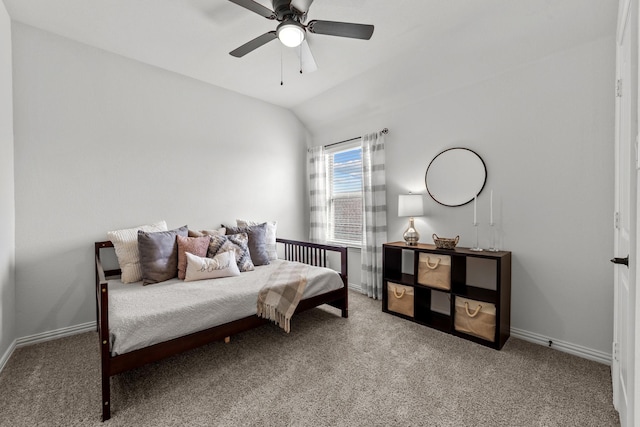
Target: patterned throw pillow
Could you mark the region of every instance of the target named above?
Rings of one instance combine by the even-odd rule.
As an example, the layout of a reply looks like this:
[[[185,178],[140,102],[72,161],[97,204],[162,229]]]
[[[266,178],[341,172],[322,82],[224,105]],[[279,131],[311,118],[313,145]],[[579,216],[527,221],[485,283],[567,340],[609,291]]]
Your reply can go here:
[[[223,226],[226,230],[226,235],[232,235],[240,233],[246,233],[248,237],[248,247],[252,262],[255,266],[268,265],[270,262],[266,247],[266,238],[267,224],[263,223],[258,225],[243,227]]]
[[[144,225],[128,229],[111,231],[107,233],[108,238],[113,244],[121,272],[121,281],[124,283],[132,283],[142,280],[142,273],[140,265],[140,257],[138,247],[138,230],[150,232],[161,231],[167,231],[167,226],[165,220],[149,225]]]
[[[266,246],[265,246],[269,260],[274,260],[278,259],[277,248],[276,244],[277,230],[277,221],[266,221],[267,226],[266,231]],[[264,221],[252,221],[240,219],[236,219],[237,227],[247,227],[259,225],[266,222]]]
[[[230,251],[219,253],[219,254],[212,258],[205,258],[194,255],[188,252],[186,254],[187,264],[185,277],[185,281],[192,281],[241,275],[235,259],[235,252]]]
[[[248,237],[246,233],[233,234],[235,235],[224,236],[218,235],[210,236],[211,240],[207,253],[207,258],[214,258],[218,253],[225,252],[230,250],[234,251],[238,268],[242,272],[254,270],[254,264],[252,263],[248,247]]]
[[[210,240],[210,236],[194,237],[177,236],[178,250],[178,278],[184,281],[187,267],[187,258],[186,253],[190,253],[199,257],[206,257]]]

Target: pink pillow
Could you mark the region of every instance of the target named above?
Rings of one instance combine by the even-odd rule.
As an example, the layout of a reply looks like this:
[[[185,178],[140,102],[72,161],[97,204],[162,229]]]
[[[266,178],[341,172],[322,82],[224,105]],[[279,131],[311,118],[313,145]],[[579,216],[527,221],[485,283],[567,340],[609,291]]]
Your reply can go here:
[[[189,237],[177,236],[178,250],[178,279],[184,280],[186,275],[187,261],[186,252],[187,252],[200,257],[206,257],[207,252],[210,241],[210,236],[194,237]]]

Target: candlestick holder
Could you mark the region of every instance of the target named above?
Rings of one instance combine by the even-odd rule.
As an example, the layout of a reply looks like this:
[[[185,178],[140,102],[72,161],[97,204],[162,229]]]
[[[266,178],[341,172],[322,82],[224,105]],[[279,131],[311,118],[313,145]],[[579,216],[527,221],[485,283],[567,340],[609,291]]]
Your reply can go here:
[[[474,247],[470,248],[471,251],[483,251],[483,249],[479,247],[478,240],[478,223],[474,221],[473,225],[475,229],[475,243]]]
[[[490,225],[490,246],[488,250],[489,251],[493,252],[497,252],[498,250],[496,246],[496,237],[495,232],[496,234],[495,227],[495,223],[491,222],[493,223],[488,224]]]

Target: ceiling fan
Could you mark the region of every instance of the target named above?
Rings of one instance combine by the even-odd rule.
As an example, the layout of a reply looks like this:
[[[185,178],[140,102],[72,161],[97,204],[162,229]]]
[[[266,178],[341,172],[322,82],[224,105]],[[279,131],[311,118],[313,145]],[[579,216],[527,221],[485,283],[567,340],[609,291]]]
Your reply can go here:
[[[228,0],[268,19],[280,21],[275,31],[271,31],[259,36],[230,52],[233,57],[242,57],[265,44],[277,38],[287,47],[301,47],[297,50],[301,63],[301,71],[309,72],[317,70],[317,66],[306,40],[306,32],[310,33],[369,40],[373,33],[375,26],[371,25],[319,20],[313,20],[305,25],[308,11],[313,0],[272,0],[273,11],[252,0]]]

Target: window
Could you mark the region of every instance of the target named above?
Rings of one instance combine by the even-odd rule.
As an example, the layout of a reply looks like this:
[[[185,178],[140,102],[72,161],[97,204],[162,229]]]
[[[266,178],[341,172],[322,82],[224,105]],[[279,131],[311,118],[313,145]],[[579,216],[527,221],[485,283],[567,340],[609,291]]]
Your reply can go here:
[[[326,165],[328,170],[328,228],[327,232],[328,240],[346,245],[361,246],[363,233],[362,226],[363,197],[362,174],[362,150],[359,145],[355,147],[347,148],[342,147],[338,150],[328,152]]]

